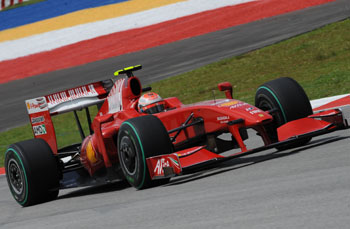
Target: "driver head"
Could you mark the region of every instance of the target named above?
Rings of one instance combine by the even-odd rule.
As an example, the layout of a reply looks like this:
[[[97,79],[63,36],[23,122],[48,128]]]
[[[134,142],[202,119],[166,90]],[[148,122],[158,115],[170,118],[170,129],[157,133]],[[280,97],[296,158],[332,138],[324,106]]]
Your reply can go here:
[[[138,104],[139,111],[145,113],[149,114],[153,114],[161,112],[165,110],[165,103],[163,99],[156,93],[152,92],[147,92],[149,93],[146,93],[140,97]]]

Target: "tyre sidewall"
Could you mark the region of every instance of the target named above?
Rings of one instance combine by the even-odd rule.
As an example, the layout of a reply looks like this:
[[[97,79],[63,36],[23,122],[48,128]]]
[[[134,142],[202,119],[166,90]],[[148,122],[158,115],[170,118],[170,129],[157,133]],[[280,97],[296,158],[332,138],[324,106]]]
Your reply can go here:
[[[16,146],[12,146],[6,151],[5,160],[5,167],[7,180],[10,191],[14,198],[19,204],[23,206],[27,206],[28,204],[28,197],[29,189],[28,176],[26,167],[28,167],[23,159],[23,155],[20,154],[19,151]],[[19,167],[22,176],[23,184],[22,192],[20,193],[16,193],[11,184],[9,176],[9,163],[11,160],[15,160],[15,161]]]
[[[59,173],[57,161],[52,152],[48,144],[43,139],[33,139],[21,142],[10,145],[6,153],[5,160],[6,174],[8,174],[8,164],[11,159],[16,160],[22,172],[25,176],[25,193],[17,196],[10,184],[8,175],[6,175],[10,190],[16,201],[23,206],[28,206],[39,203],[55,199],[58,195],[59,183]]]
[[[143,146],[139,136],[134,126],[129,122],[124,122],[121,127],[119,132],[118,139],[118,143],[121,143],[122,139],[125,138],[129,138],[129,139],[132,143],[135,150],[136,156],[136,162],[137,164],[135,168],[135,171],[131,173],[126,168],[125,170],[125,166],[121,166],[122,169],[126,179],[130,184],[138,189],[142,188],[147,178],[148,173],[146,163]],[[118,153],[120,163],[124,163],[123,162],[121,158],[121,155]]]
[[[264,95],[272,101],[275,106],[279,109],[283,118],[283,122],[279,122],[279,126],[287,122],[306,117],[313,113],[309,100],[305,92],[301,86],[297,82],[291,78],[287,77],[283,77],[275,80],[270,81],[261,86],[258,90],[256,94],[256,104]]]
[[[270,109],[277,108],[279,111],[272,113],[274,120],[272,123],[265,125],[265,127],[273,143],[274,142],[278,141],[277,128],[286,123],[297,119],[304,118],[313,113],[310,102],[305,92],[301,86],[293,79],[288,77],[283,77],[268,82],[259,87],[256,94],[255,99],[255,106],[256,106],[264,110],[269,110],[260,106],[265,102],[270,103],[272,107],[268,108]],[[292,144],[287,145],[287,147],[276,147],[279,149],[290,148],[303,145],[310,141],[311,137],[306,139],[303,139]]]
[[[276,128],[282,125],[287,122],[285,113],[283,108],[279,102],[278,98],[275,96],[274,95],[271,90],[265,87],[260,87],[257,92],[256,101],[256,102],[255,106],[261,108],[261,105],[265,102],[267,102],[273,105],[274,106],[269,108],[269,109],[278,108],[278,111],[273,114],[275,126]],[[262,109],[265,110],[267,109]]]
[[[120,164],[124,174],[128,182],[133,186],[138,189],[148,188],[157,184],[157,182],[151,180],[146,162],[146,158],[162,155],[169,154],[173,153],[173,148],[167,131],[163,124],[156,116],[151,115],[147,115],[130,119],[124,122],[121,126],[119,130],[118,137],[118,155]],[[123,167],[121,159],[121,150],[120,145],[121,139],[126,136],[129,136],[133,143],[135,149],[137,149],[138,157],[137,161],[140,168],[136,170],[138,174],[129,174]],[[169,178],[165,178],[163,182],[169,181]]]

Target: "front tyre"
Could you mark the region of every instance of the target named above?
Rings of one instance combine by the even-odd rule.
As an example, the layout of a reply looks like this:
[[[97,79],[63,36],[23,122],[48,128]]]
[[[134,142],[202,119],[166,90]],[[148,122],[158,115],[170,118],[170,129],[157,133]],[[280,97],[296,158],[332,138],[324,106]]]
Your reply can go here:
[[[293,79],[288,77],[283,77],[265,83],[259,87],[256,93],[255,100],[255,106],[265,111],[271,110],[275,110],[272,114],[274,121],[270,124],[265,127],[273,143],[278,141],[277,128],[286,123],[294,120],[307,117],[313,113],[311,105],[309,100],[305,92],[301,86]],[[304,145],[312,139],[308,138],[306,139],[302,139],[297,142],[292,144],[287,147],[278,147],[278,149],[282,149]]]
[[[15,200],[22,206],[28,206],[56,199],[58,195],[59,181],[59,175],[57,162],[48,144],[43,139],[33,139],[16,143],[9,146],[5,156],[5,167],[8,186]]]
[[[160,120],[156,117],[152,115],[148,115],[126,120],[121,126],[118,135],[118,154],[121,168],[128,182],[134,187],[138,189],[147,188],[160,182],[151,180],[146,162],[146,158],[159,155],[172,153],[172,144],[166,129]],[[168,183],[169,178],[163,179],[161,183]]]

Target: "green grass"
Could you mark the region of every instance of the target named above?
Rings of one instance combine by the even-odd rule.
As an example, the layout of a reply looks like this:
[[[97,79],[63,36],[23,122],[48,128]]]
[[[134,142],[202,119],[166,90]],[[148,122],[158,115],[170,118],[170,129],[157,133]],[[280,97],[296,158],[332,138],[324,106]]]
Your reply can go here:
[[[20,7],[33,4],[44,1],[46,0],[29,0],[31,1],[24,2],[17,4],[16,4],[12,6],[6,7],[6,8],[1,11],[4,11],[14,9]]]
[[[350,20],[335,23],[309,33],[239,56],[223,60],[175,77],[160,81],[151,85],[154,91],[159,93],[163,97],[177,96],[183,103],[190,103],[213,98],[213,90],[217,99],[225,96],[217,90],[217,82],[230,81],[234,89],[234,97],[249,103],[254,103],[255,92],[258,86],[269,80],[284,76],[288,76],[297,80],[304,88],[310,99],[313,99],[346,93],[350,93]],[[58,144],[61,146],[75,142],[79,142],[80,138],[77,132],[72,114],[66,114],[55,118],[55,126],[59,127],[57,131]],[[0,134],[0,153],[5,151],[8,144],[33,137],[31,127],[27,125]],[[0,156],[0,166],[3,166],[3,153]]]
[[[184,74],[161,81],[152,85],[154,90],[160,93],[163,97],[176,96],[185,103],[190,103],[201,100],[212,98],[212,90],[215,90],[216,96],[225,96],[217,90],[217,82],[227,81],[231,82],[234,88],[234,97],[248,102],[252,103],[254,99],[255,91],[259,85],[269,80],[283,76],[288,76],[297,80],[305,89],[310,98],[313,99],[343,93],[349,93],[350,85],[350,20],[345,20],[314,31],[237,57],[226,59],[206,66]]]

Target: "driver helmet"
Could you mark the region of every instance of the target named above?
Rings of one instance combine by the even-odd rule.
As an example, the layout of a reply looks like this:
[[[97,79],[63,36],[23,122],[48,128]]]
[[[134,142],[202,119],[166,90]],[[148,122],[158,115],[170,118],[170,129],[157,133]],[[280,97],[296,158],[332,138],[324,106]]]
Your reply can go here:
[[[152,114],[161,112],[165,110],[165,101],[156,93],[152,92],[148,92],[140,97],[138,104],[139,111],[145,113]]]

